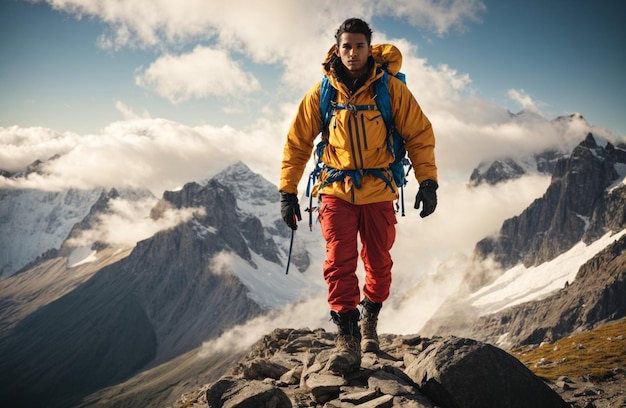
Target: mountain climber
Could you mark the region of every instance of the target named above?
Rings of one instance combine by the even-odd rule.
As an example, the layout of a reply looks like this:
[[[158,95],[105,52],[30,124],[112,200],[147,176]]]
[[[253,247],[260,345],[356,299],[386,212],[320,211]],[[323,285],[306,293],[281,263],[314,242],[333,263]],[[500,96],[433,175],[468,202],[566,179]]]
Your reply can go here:
[[[361,352],[378,351],[377,321],[380,310],[390,291],[392,262],[390,252],[396,236],[395,225],[397,221],[393,202],[399,198],[398,186],[390,181],[389,166],[394,159],[388,145],[389,132],[376,107],[373,85],[389,67],[374,59],[371,41],[372,32],[367,22],[357,18],[349,18],[341,24],[335,35],[336,43],[329,51],[322,68],[336,92],[336,105],[329,125],[324,127],[320,107],[320,81],[304,95],[288,132],[284,148],[280,175],[281,217],[293,231],[301,218],[297,187],[313,150],[316,137],[321,132],[326,145],[320,157],[324,165],[313,192],[319,199],[319,220],[326,245],[326,259],[323,266],[324,278],[328,286],[328,301],[331,317],[338,328],[334,353],[328,361],[326,369],[335,373],[346,373],[360,368]],[[429,216],[436,208],[438,183],[434,152],[435,140],[431,124],[407,86],[389,74],[388,87],[394,124],[401,134],[419,186],[414,208],[421,208],[420,217]],[[364,263],[365,277],[362,300],[356,271],[358,258],[358,235],[362,244],[360,255]],[[401,64],[400,52],[392,46],[391,54],[384,57],[391,63]],[[360,304],[363,312],[362,324],[359,309]]]

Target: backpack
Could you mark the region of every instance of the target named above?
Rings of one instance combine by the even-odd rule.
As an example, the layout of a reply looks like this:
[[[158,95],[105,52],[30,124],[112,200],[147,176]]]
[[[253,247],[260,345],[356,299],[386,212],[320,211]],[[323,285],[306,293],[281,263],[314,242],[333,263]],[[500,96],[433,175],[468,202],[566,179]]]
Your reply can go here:
[[[327,76],[323,76],[320,88],[320,109],[322,121],[320,131],[323,135],[327,130],[331,119],[335,110],[347,109],[362,110],[379,110],[386,126],[388,136],[386,141],[388,149],[394,159],[389,168],[396,186],[400,189],[401,216],[405,216],[404,205],[404,187],[408,181],[406,177],[411,168],[411,164],[407,157],[403,139],[395,126],[392,115],[390,96],[388,88],[388,76],[392,75],[399,79],[406,85],[406,79],[404,73],[400,72],[401,60],[393,62],[394,67],[390,67],[391,63],[385,59],[390,50],[401,56],[396,47],[384,43],[383,45],[374,45],[372,54],[376,61],[381,63],[384,74],[373,83],[376,105],[352,105],[348,106],[336,103],[337,90],[331,86]],[[330,174],[325,183],[328,184],[340,180],[349,175],[353,178],[355,185],[360,189],[360,178],[365,174],[371,174],[383,179],[393,191],[393,184],[380,169],[366,169],[362,172],[356,171],[344,171],[327,168]],[[325,166],[321,159],[323,151],[328,142],[323,137],[316,147],[315,151],[317,158],[317,162],[309,177],[306,195],[309,199],[309,225],[312,229],[312,198],[311,189],[320,173]],[[408,171],[403,168],[409,166]]]

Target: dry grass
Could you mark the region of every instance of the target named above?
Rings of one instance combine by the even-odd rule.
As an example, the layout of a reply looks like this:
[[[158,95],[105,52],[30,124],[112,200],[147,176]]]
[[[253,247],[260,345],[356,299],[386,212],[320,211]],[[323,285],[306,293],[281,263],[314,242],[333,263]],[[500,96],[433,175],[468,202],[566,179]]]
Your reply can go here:
[[[577,334],[559,340],[553,343],[545,343],[533,349],[520,349],[512,350],[511,354],[525,364],[533,373],[542,378],[550,380],[555,380],[562,376],[566,376],[574,378],[584,376],[600,379],[609,375],[617,368],[626,369],[626,318],[619,321],[605,324],[591,331]]]

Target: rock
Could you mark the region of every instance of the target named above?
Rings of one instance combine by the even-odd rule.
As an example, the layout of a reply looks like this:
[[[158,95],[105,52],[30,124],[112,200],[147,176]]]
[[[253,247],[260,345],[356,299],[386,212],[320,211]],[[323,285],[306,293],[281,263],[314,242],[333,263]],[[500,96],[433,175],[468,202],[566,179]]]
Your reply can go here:
[[[291,402],[282,390],[272,385],[265,382],[255,380],[251,381],[221,379],[207,391],[207,401],[209,408],[257,408],[262,407],[283,408],[292,407]]]
[[[504,351],[493,346],[469,339],[457,338],[451,336],[433,344],[420,355],[405,371],[408,375],[432,401],[441,406],[450,408],[515,407],[536,407],[565,408],[569,406],[548,386],[519,361]]]
[[[375,399],[359,405],[360,408],[388,408],[393,406],[393,396],[389,395],[383,395]]]
[[[287,385],[294,385],[299,383],[302,376],[303,368],[302,366],[298,366],[293,368],[285,373],[280,377],[280,384]]]
[[[322,330],[288,329],[276,329],[257,342],[247,357],[233,368],[230,373],[205,389],[208,407],[298,407],[317,406],[343,408],[432,408],[436,406],[450,408],[497,407],[501,408],[532,407],[568,408],[559,395],[514,357],[493,346],[470,339],[453,337],[427,339],[416,336],[380,335],[381,349],[379,353],[365,353],[360,370],[344,376],[331,375],[323,370],[325,360],[334,347],[331,335]],[[260,373],[265,373],[266,378],[262,379]]]
[[[247,363],[242,369],[244,377],[248,379],[257,379],[261,380],[265,378],[279,379],[290,370],[276,363],[271,362],[260,359],[257,359]]]
[[[383,370],[378,370],[368,378],[368,388],[380,390],[383,394],[387,394],[395,396],[410,394],[415,394],[415,387],[407,384],[405,380],[397,376]]]
[[[379,389],[370,389],[370,390],[352,393],[346,394],[340,398],[341,401],[357,405],[374,399],[381,395]]]
[[[347,384],[347,381],[342,377],[325,374],[312,373],[306,381],[306,386],[310,391],[314,401],[321,403],[329,401],[339,396],[340,387]]]

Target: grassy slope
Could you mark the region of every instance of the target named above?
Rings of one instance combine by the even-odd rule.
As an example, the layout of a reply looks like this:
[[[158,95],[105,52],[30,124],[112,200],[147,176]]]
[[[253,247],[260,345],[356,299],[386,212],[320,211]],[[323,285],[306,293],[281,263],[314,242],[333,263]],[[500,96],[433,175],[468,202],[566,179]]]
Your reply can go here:
[[[512,350],[511,354],[517,358],[539,377],[549,380],[556,380],[561,376],[576,377],[587,376],[598,379],[604,378],[617,368],[626,369],[626,318],[622,320],[608,323],[598,327],[591,331],[576,334],[556,341],[552,343],[543,343],[537,347]]]

